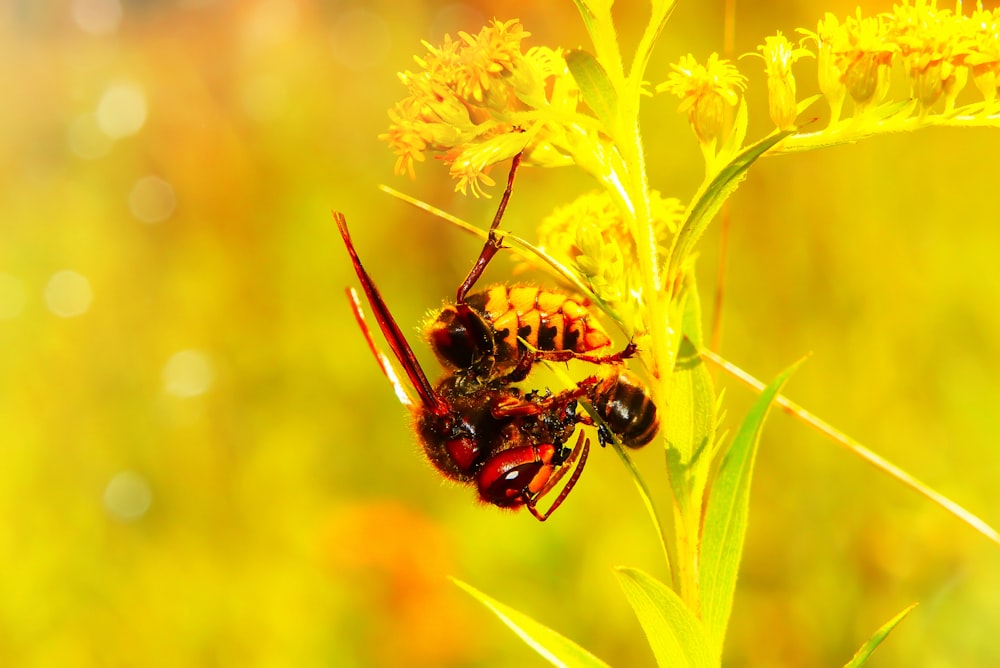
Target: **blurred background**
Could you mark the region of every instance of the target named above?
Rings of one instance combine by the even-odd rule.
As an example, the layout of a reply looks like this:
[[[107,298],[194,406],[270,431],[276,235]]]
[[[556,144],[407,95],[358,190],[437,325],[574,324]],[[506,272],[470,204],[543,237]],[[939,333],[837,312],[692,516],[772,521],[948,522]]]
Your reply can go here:
[[[0,8],[0,288],[0,666],[543,666],[528,647],[446,579],[454,575],[562,632],[615,666],[651,666],[654,658],[611,572],[625,564],[667,578],[654,533],[626,472],[609,452],[595,451],[575,492],[547,523],[477,505],[472,490],[444,484],[421,457],[403,410],[371,358],[348,310],[342,288],[356,282],[329,211],[345,211],[361,254],[402,326],[416,338],[422,317],[452,293],[478,249],[475,240],[377,190],[384,182],[470,220],[486,223],[496,202],[458,197],[442,168],[425,162],[414,181],[392,175],[393,156],[376,137],[388,124],[385,110],[405,93],[395,75],[446,32],[477,31],[487,19],[520,17],[535,44],[581,46],[587,39],[571,3],[338,2],[259,0],[8,0]],[[1000,382],[1000,233],[997,229],[997,132],[935,129],[760,163],[733,200],[722,354],[765,380],[811,350],[788,391],[797,401],[991,522],[1000,525]],[[755,480],[749,537],[725,658],[728,666],[841,666],[873,630],[914,600],[922,603],[880,649],[872,666],[1000,666],[1000,550],[945,513],[780,413],[766,429]],[[653,187],[687,202],[703,173],[699,151],[674,99],[655,98],[646,107],[645,130]],[[654,56],[648,77],[656,83],[680,55],[722,50],[722,4],[686,2],[678,7]],[[551,209],[594,187],[580,172],[523,169],[505,224],[526,237]],[[822,12],[854,13],[853,2],[743,2],[736,13],[736,54],[753,50],[766,34],[814,26]],[[761,63],[747,59],[752,138],[770,131]],[[716,287],[718,224],[700,249],[704,302]],[[646,17],[640,3],[620,3],[621,40],[632,45]],[[651,446],[636,457],[650,485],[665,489],[662,452]],[[754,397],[723,378],[732,428]],[[800,96],[815,91],[809,62],[800,69]],[[513,265],[503,258],[486,280],[504,281]],[[865,12],[888,11],[890,2],[869,2]],[[420,346],[429,375],[438,367]]]

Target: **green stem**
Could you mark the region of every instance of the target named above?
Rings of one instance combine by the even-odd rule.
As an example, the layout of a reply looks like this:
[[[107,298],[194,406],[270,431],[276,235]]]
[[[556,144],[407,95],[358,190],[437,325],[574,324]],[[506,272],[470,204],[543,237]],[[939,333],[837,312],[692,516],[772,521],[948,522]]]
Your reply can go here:
[[[689,499],[676,498],[674,506],[674,537],[677,551],[674,588],[694,614],[700,614],[699,557],[698,542],[700,515],[700,505],[693,505]]]
[[[639,121],[639,112],[644,73],[653,47],[675,4],[675,0],[652,0],[650,21],[640,40],[626,78],[610,12],[611,2],[596,0],[574,0],[583,18],[594,45],[596,57],[606,73],[617,94],[617,110],[607,131],[614,141],[620,161],[608,158],[602,179],[621,204],[635,242],[650,348],[648,358],[653,377],[653,397],[663,421],[669,417],[666,404],[675,365],[679,334],[671,328],[680,328],[680,322],[672,322],[670,296],[664,292],[657,242],[649,195],[649,185]],[[676,589],[693,612],[699,610],[698,574],[698,535],[700,523],[700,502],[695,502],[690,495],[677,492],[688,488],[683,480],[671,480],[675,518],[673,546],[676,550],[676,560],[667,557]]]
[[[619,111],[614,137],[627,173],[620,176],[628,193],[632,232],[635,242],[650,341],[650,362],[655,384],[654,399],[662,419],[668,419],[669,415],[666,404],[676,356],[672,343],[671,328],[680,324],[670,322],[668,295],[664,295],[658,248],[649,195],[649,184],[639,120],[642,81],[651,50],[673,7],[675,2],[654,2],[651,19],[639,43],[624,87],[618,88]],[[691,504],[675,496],[673,504],[675,516],[674,527],[675,559],[671,568],[674,587],[693,611],[698,611],[697,544],[699,513]],[[672,481],[671,488],[680,490],[679,481]]]
[[[618,147],[628,171],[624,179],[630,202],[631,229],[635,240],[651,345],[650,354],[655,387],[653,395],[659,413],[664,421],[670,416],[666,403],[676,355],[670,343],[673,339],[669,331],[678,324],[670,322],[667,297],[662,290],[658,251],[649,197],[649,188],[637,111],[638,96],[628,98],[627,103],[622,105],[620,118],[628,124],[629,133],[620,133]],[[697,612],[699,605],[697,562],[698,509],[675,496],[673,504],[675,516],[674,527],[675,558],[672,562],[671,573],[675,589],[691,610]],[[671,489],[680,489],[679,481],[671,481]]]

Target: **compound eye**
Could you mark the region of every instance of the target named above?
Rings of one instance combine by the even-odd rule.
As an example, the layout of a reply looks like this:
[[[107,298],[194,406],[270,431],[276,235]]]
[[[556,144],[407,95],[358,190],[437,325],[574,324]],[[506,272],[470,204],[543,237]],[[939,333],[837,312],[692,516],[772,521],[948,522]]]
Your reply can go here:
[[[480,486],[480,493],[483,499],[492,504],[503,507],[515,507],[521,505],[527,501],[527,495],[530,490],[532,481],[539,476],[541,470],[545,465],[536,462],[517,466],[508,470],[501,476],[495,479],[486,487]],[[543,476],[546,480],[548,476],[546,472]]]
[[[479,475],[478,481],[480,496],[484,501],[502,507],[515,507],[526,503],[531,496],[543,488],[554,470],[552,460],[556,450],[550,445],[545,445],[537,448],[528,446],[515,448],[501,453],[488,460]]]

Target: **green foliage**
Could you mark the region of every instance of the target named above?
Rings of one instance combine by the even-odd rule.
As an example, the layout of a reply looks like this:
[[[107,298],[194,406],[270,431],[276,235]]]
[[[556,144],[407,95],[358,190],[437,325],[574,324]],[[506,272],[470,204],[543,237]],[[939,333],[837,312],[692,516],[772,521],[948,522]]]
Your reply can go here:
[[[768,137],[747,148],[720,169],[711,179],[706,181],[694,198],[679,232],[674,239],[666,272],[668,278],[680,272],[690,257],[695,245],[724,204],[745,178],[751,165],[766,152],[793,133],[786,131]]]
[[[845,665],[845,668],[859,668],[867,663],[868,659],[887,636],[917,605],[917,602],[909,606],[899,613],[876,631],[873,635],[857,652],[849,663]]]
[[[580,89],[583,99],[603,126],[614,134],[618,127],[618,96],[615,88],[607,73],[596,59],[586,51],[575,50],[566,55],[566,62],[569,70]]]
[[[735,593],[738,568],[740,562],[748,523],[751,479],[764,421],[777,395],[793,372],[799,367],[798,363],[785,371],[761,393],[735,435],[712,484],[705,513],[701,557],[702,615],[712,647],[720,656]]]
[[[656,658],[657,665],[663,668],[708,668],[718,663],[717,655],[712,653],[701,622],[679,596],[672,589],[638,569],[618,568],[617,573],[621,585],[633,609],[641,624]]]
[[[453,579],[456,584],[488,608],[534,650],[553,665],[568,668],[608,668],[607,664],[563,636],[543,625],[526,615],[501,603],[463,582]]]

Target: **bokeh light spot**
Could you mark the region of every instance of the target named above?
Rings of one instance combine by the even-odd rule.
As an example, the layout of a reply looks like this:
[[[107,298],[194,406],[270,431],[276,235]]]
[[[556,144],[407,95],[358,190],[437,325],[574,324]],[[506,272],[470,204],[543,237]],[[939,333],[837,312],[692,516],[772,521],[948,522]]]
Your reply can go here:
[[[137,180],[132,189],[129,196],[129,207],[132,214],[139,220],[146,223],[157,223],[168,219],[172,214],[176,205],[176,197],[172,186],[162,178],[155,176],[146,176]]]
[[[389,28],[384,19],[372,11],[358,8],[345,12],[335,24],[331,40],[334,58],[348,69],[361,70],[371,68],[382,62],[388,54],[391,43],[391,36]]]
[[[115,475],[108,483],[104,490],[103,499],[106,510],[113,516],[119,519],[128,521],[138,519],[145,515],[152,503],[152,491],[146,479],[138,473],[131,471],[124,471]]]
[[[258,46],[277,43],[294,35],[299,26],[300,13],[296,3],[280,0],[260,0],[248,17],[244,28],[246,36],[251,43]]]
[[[113,142],[111,138],[101,130],[98,124],[96,115],[88,113],[80,116],[71,121],[67,129],[67,141],[70,151],[79,157],[92,160],[103,157],[109,152]]]
[[[122,18],[122,7],[119,0],[74,0],[71,6],[72,18],[79,28],[86,33],[96,36],[112,35],[117,29]]]
[[[170,357],[164,366],[162,374],[164,391],[168,394],[179,397],[194,397],[202,394],[210,388],[214,378],[211,362],[205,353],[195,350],[182,350]]]
[[[0,320],[9,320],[17,317],[22,311],[26,301],[26,291],[22,282],[15,277],[4,273],[0,273]]]
[[[44,294],[46,305],[51,312],[59,317],[68,318],[84,314],[90,307],[93,296],[90,282],[85,276],[70,270],[62,270],[52,275],[47,283]]]
[[[99,100],[96,113],[98,126],[105,134],[114,139],[126,137],[137,133],[145,124],[147,113],[147,105],[145,91],[138,85],[131,82],[118,82],[107,87]]]

